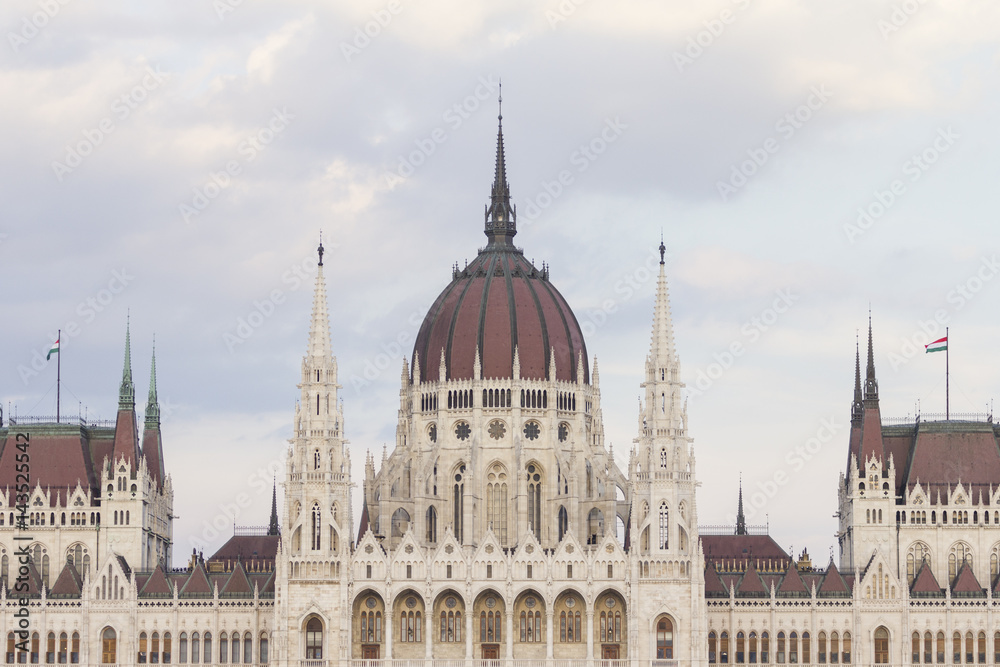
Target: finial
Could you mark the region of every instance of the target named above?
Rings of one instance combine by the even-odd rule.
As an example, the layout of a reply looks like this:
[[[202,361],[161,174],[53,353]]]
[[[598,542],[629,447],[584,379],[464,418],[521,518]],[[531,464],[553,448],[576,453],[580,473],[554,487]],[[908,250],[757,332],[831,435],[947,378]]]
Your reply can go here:
[[[317,248],[319,257],[318,266],[323,267],[323,255],[325,251],[322,242],[322,231],[320,231],[320,237],[318,249]]]
[[[498,121],[502,121],[502,79],[500,79],[498,83]]]
[[[665,250],[666,250],[662,235],[662,230],[661,233],[661,242],[659,246],[660,258],[660,264],[663,265],[665,264]]]

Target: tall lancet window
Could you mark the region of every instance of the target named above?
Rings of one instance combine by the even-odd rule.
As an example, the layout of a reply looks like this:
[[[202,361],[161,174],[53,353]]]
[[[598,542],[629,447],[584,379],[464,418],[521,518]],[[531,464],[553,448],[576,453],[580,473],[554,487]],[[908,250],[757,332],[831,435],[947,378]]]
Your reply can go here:
[[[464,499],[464,479],[465,465],[460,465],[457,469],[455,475],[455,482],[453,490],[453,505],[454,523],[453,521],[454,535],[460,544],[463,540],[463,533]]]
[[[319,470],[321,463],[321,456],[318,448],[314,453],[314,470]]]
[[[540,540],[541,514],[541,488],[542,484],[540,467],[535,464],[529,464],[527,468],[528,508],[528,520],[531,526],[531,529],[536,539]]]
[[[487,520],[488,524],[503,546],[507,544],[508,512],[508,489],[506,468],[499,464],[494,464],[489,471],[487,478]]]
[[[660,548],[665,549],[669,549],[669,511],[665,501],[661,503],[659,514],[659,518]]]
[[[319,415],[320,413],[320,396],[321,395],[317,394],[316,399],[316,414]]]
[[[314,503],[312,514],[312,525],[311,548],[314,550],[320,550],[321,528],[321,511],[318,503]]]

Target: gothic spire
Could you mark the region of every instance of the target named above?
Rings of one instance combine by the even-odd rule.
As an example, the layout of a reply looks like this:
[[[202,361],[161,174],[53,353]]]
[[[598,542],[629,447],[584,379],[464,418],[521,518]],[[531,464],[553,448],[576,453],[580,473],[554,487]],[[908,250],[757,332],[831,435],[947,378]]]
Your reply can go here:
[[[318,263],[308,347],[307,356],[328,359],[331,355],[331,348],[329,326],[329,318],[325,282],[322,259],[324,251],[322,241],[317,249],[319,256],[319,263]]]
[[[516,208],[510,202],[509,186],[506,176],[505,158],[502,129],[502,91],[498,98],[498,131],[495,176],[491,192],[490,203],[485,210],[485,228],[484,232],[490,240],[490,244],[510,245],[510,241],[516,233]]]
[[[269,527],[267,535],[271,536],[275,536],[279,535],[276,494],[276,480],[273,484],[272,504]]]
[[[866,377],[864,392],[864,398],[865,402],[872,402],[877,404],[878,400],[878,385],[875,374],[872,327],[871,313],[869,313],[868,342],[868,347]]]
[[[650,360],[654,368],[667,368],[674,360],[674,346],[669,298],[669,292],[665,270],[665,246],[662,240],[659,248],[661,259],[658,280],[650,354]]]
[[[135,394],[131,368],[130,339],[130,324],[128,320],[127,321],[124,363],[122,381],[120,386],[119,399],[119,410],[130,410],[134,408],[134,396]]]
[[[747,533],[742,493],[742,480],[740,476],[739,490],[738,511],[736,523],[736,535],[746,535]]]
[[[160,408],[158,401],[156,383],[155,343],[155,337],[154,337],[149,391],[145,413],[145,423],[147,428],[159,428]]]
[[[854,396],[852,406],[852,423],[856,424],[860,424],[863,408],[863,399],[860,368],[860,358],[859,341],[856,337],[856,366]]]

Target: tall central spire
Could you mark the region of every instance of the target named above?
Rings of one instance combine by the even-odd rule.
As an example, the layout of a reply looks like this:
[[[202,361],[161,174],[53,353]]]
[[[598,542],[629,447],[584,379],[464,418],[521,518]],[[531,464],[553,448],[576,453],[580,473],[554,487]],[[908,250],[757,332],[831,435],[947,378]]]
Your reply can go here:
[[[491,193],[491,200],[485,211],[485,228],[484,232],[490,240],[490,244],[510,245],[510,241],[516,233],[516,208],[510,202],[509,186],[506,176],[505,158],[502,129],[502,91],[498,98],[498,132],[495,176]]]

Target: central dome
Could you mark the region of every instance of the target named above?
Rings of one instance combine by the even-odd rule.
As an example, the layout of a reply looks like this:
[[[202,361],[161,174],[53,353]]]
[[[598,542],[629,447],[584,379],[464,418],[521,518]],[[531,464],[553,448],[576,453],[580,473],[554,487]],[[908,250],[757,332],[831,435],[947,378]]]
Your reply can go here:
[[[480,356],[482,378],[513,379],[515,347],[519,362],[519,378],[548,379],[549,364],[554,361],[556,370],[554,380],[576,381],[578,365],[582,359],[584,382],[589,384],[589,370],[584,339],[577,319],[563,297],[549,281],[547,267],[537,269],[512,242],[516,229],[516,209],[510,203],[509,187],[506,180],[502,125],[498,133],[496,171],[490,202],[485,211],[485,233],[490,242],[465,269],[454,268],[452,281],[437,298],[424,319],[416,338],[412,362],[422,381],[473,379],[477,349]],[[443,350],[447,378],[438,377]]]

